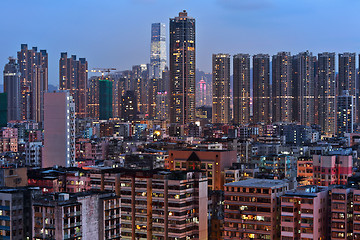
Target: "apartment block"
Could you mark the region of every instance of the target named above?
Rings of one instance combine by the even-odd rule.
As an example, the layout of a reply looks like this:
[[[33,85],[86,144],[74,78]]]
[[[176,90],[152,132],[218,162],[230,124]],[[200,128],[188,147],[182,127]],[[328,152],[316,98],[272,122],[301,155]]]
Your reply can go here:
[[[281,240],[310,239],[329,239],[327,235],[328,231],[328,216],[329,190],[327,187],[309,186],[303,186],[287,192],[281,197]]]
[[[284,193],[289,190],[289,185],[287,181],[283,180],[255,179],[244,180],[225,184],[225,190],[224,194],[225,198],[224,205],[225,210],[223,239],[280,239],[280,205],[278,199]]]
[[[112,193],[100,192],[84,192],[86,193],[68,194],[66,193],[42,195],[35,199],[32,208],[34,213],[32,219],[34,224],[33,229],[33,235],[35,239],[121,239],[120,228],[120,199]]]
[[[209,151],[189,150],[170,150],[169,152],[168,165],[171,170],[200,170],[205,171],[208,179],[208,188],[211,190],[223,190],[225,175],[225,168],[230,168],[233,162],[234,164],[237,160],[236,151],[218,150]]]
[[[353,211],[358,208],[353,205],[353,199],[354,189],[339,186],[341,187],[332,188],[331,193],[331,240],[350,239],[358,239],[353,237]]]
[[[342,184],[346,185],[349,177],[352,176],[353,161],[353,157],[350,153],[346,154],[345,152],[341,153],[334,152],[327,155],[313,155],[313,170],[314,176],[313,178],[314,184],[321,186],[328,186],[334,184]]]
[[[207,179],[201,172],[196,172],[176,171],[172,172],[158,171],[133,171],[129,170],[122,172],[119,178],[120,187],[121,209],[121,225],[122,239],[161,239],[178,240],[195,239],[204,240],[208,239],[208,219],[207,214],[208,210]]]

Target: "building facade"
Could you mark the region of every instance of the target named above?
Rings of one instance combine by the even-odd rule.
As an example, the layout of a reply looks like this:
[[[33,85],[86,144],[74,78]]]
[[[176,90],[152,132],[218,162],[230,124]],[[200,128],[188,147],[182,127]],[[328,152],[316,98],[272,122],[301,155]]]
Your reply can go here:
[[[3,74],[4,80],[4,91],[7,95],[7,119],[8,121],[15,120],[21,120],[21,103],[22,99],[21,94],[21,90],[20,73],[18,64],[17,64],[15,59],[11,58],[9,58],[9,62],[5,65]]]
[[[260,122],[265,123],[271,123],[271,96],[270,73],[270,59],[269,55],[265,54],[259,54],[253,56],[253,122],[256,123]]]
[[[318,101],[318,111],[319,125],[321,126],[323,134],[330,136],[336,134],[336,107],[335,103],[336,91],[336,85],[335,62],[335,53],[324,52],[318,54],[318,85],[317,89]]]
[[[170,122],[181,125],[195,122],[195,41],[195,19],[188,16],[185,10],[179,13],[179,16],[170,19],[170,53],[169,51],[170,60]]]
[[[292,122],[294,119],[294,99],[293,90],[294,86],[292,76],[291,60],[291,56],[290,52],[279,52],[278,54],[273,56],[272,61],[272,122]]]
[[[69,167],[74,166],[75,158],[75,104],[72,97],[68,91],[62,91],[60,92],[51,92],[45,93],[45,107],[44,130],[44,145],[42,163],[42,168],[57,166]]]
[[[212,66],[213,72],[212,79],[213,77],[212,86],[213,96],[212,119],[212,123],[217,123],[226,124],[230,123],[231,119],[230,104],[230,54],[213,54],[212,59]]]
[[[233,57],[233,89],[234,87],[233,96],[233,103],[234,123],[242,125],[250,123],[250,100],[251,102],[250,89],[251,85],[250,80],[250,54],[238,54]]]
[[[167,60],[166,49],[166,28],[164,23],[153,23],[151,27],[151,39],[150,60],[150,78],[153,78],[158,79],[162,78],[162,73],[165,69],[166,64]]]
[[[29,50],[27,44],[21,44],[21,50],[17,53],[18,59],[18,63],[20,72],[21,90],[22,99],[21,104],[22,104],[21,113],[23,120],[34,120],[38,122],[43,122],[44,97],[44,93],[48,88],[48,55],[45,49],[38,52],[36,46]]]
[[[66,52],[62,52],[59,62],[59,90],[68,90],[73,97],[75,104],[76,109],[75,110],[77,118],[86,118],[87,102],[88,98],[87,97],[87,88],[88,74],[87,72],[88,68],[88,64],[85,58],[79,58],[79,60],[76,59],[76,55],[72,55],[69,59]]]

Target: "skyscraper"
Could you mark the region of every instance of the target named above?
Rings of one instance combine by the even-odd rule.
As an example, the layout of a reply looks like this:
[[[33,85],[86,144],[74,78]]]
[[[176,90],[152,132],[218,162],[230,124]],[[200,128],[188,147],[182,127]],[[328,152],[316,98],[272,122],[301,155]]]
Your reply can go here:
[[[43,122],[44,96],[43,98],[44,93],[48,88],[48,55],[45,49],[38,52],[36,46],[29,50],[27,44],[21,44],[21,50],[17,53],[18,57],[19,69],[21,74],[20,78],[21,82],[22,107],[21,109],[22,119],[30,119],[39,122]]]
[[[59,61],[59,90],[69,90],[70,94],[72,95],[75,102],[75,106],[76,110],[75,110],[77,118],[86,118],[87,94],[86,96],[87,86],[87,80],[88,76],[87,72],[88,68],[88,64],[85,58],[79,58],[79,60],[76,59],[76,55],[72,55],[69,59],[67,56],[67,52],[63,52]]]
[[[150,78],[153,78],[158,79],[162,78],[162,73],[165,69],[166,64],[167,60],[166,51],[166,35],[165,30],[166,32],[165,24],[163,23],[153,23],[151,29],[151,40],[150,61]]]
[[[45,93],[44,126],[44,146],[42,164],[42,168],[53,167],[54,165],[66,167],[74,166],[75,156],[75,104],[71,94],[67,91],[61,91],[59,92],[49,92]]]
[[[335,121],[336,123],[335,99],[336,93],[336,86],[335,63],[335,53],[324,52],[318,54],[318,90],[318,112],[319,124],[321,127],[323,133],[330,136],[335,134],[336,130]]]
[[[207,97],[206,93],[207,89],[207,85],[204,79],[201,79],[199,83],[199,106],[205,106],[207,101]]]
[[[231,121],[230,110],[230,54],[223,54],[213,54],[212,58],[213,80],[213,96],[212,119],[212,123],[218,123],[227,124]]]
[[[234,88],[233,97],[234,101],[233,105],[234,119],[234,123],[243,125],[250,122],[250,58],[249,54],[238,54],[233,57],[233,84]]]
[[[170,99],[170,123],[183,124],[193,123],[195,120],[195,19],[188,16],[185,10],[179,13],[179,16],[170,19]]]
[[[5,65],[3,74],[4,78],[4,92],[7,93],[7,121],[16,120],[20,120],[21,118],[21,93],[20,74],[18,64],[16,63],[16,59],[12,58],[9,58],[9,62]]]
[[[290,52],[279,52],[278,54],[273,56],[272,61],[272,100],[273,98],[272,107],[272,122],[293,122],[293,106],[294,102],[293,89],[294,86],[292,81],[291,56]]]
[[[344,133],[353,133],[355,120],[355,96],[353,96],[349,94],[349,90],[343,90],[341,95],[337,96],[337,135],[340,136],[344,136]]]
[[[359,96],[359,85],[356,79],[357,72],[356,69],[356,54],[354,53],[343,53],[338,55],[338,65],[339,69],[338,76],[338,95],[342,95],[342,94],[344,90],[348,90],[349,95],[352,96]],[[355,103],[355,108],[357,112],[356,114],[355,112],[355,119],[359,119],[359,112],[358,105],[359,101],[358,97],[357,97]]]
[[[271,98],[270,92],[271,94],[270,83],[270,59],[269,55],[265,54],[259,54],[253,56],[253,121],[256,123],[261,122],[266,123],[270,123],[271,119],[270,114],[271,114],[270,105]]]
[[[95,119],[99,119],[99,77],[91,77],[89,80],[89,86],[87,90],[88,91],[87,96],[88,96],[87,113],[89,118]]]
[[[293,93],[294,99],[294,120],[304,125],[310,126],[315,123],[315,73],[314,75],[316,57],[312,56],[312,53],[307,51],[294,56],[292,60],[292,74],[294,85],[294,89]]]

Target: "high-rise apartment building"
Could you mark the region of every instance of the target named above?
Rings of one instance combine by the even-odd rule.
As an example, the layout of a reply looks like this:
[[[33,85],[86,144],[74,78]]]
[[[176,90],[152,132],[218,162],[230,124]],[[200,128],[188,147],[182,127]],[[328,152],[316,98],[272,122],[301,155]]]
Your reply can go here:
[[[357,121],[359,117],[359,111],[358,107],[359,103],[358,96],[359,98],[359,84],[357,80],[356,59],[356,54],[354,53],[340,53],[342,54],[338,54],[338,86],[337,95],[342,95],[342,92],[345,90],[349,91],[349,96],[354,96],[356,100],[354,108],[356,112],[354,113],[355,117],[355,121]]]
[[[250,102],[251,98],[250,93],[250,54],[238,54],[233,57],[233,89],[234,87],[233,96],[233,101],[234,123],[243,125],[250,123]]]
[[[7,121],[16,120],[20,120],[21,118],[21,91],[20,74],[18,64],[16,63],[16,59],[12,58],[9,58],[9,62],[5,65],[3,74],[4,80],[4,91],[7,95]]]
[[[212,123],[218,123],[227,124],[231,121],[230,102],[230,54],[225,54],[219,53],[221,54],[213,54],[212,59],[212,66],[213,72],[212,79],[213,77],[212,86],[213,95],[212,116]]]
[[[170,59],[170,122],[182,125],[192,123],[195,121],[195,19],[188,16],[185,10],[179,13],[179,16],[170,19],[170,51],[169,53]]]
[[[75,104],[72,97],[68,91],[62,91],[58,92],[49,92],[45,93],[45,102],[44,133],[44,144],[42,164],[42,168],[52,167],[56,165],[66,167],[74,166],[75,156]]]
[[[324,52],[318,54],[318,88],[317,86],[318,94],[318,112],[319,124],[322,128],[322,132],[327,135],[334,135],[336,131],[336,107],[335,103],[336,89],[335,59],[335,53]]]
[[[294,105],[294,101],[293,90],[294,86],[292,78],[291,57],[290,52],[279,52],[278,54],[273,56],[272,61],[272,109],[272,122],[291,122],[295,119],[293,117],[294,111],[293,109]]]
[[[20,73],[21,84],[22,106],[21,111],[22,119],[30,120],[34,120],[38,122],[43,122],[44,98],[44,93],[48,88],[48,55],[45,49],[38,52],[36,46],[29,50],[27,44],[21,44],[21,51],[17,52],[18,58],[18,62]]]
[[[62,52],[59,62],[59,90],[68,90],[73,97],[75,102],[75,110],[77,118],[86,118],[87,96],[86,91],[87,93],[87,84],[88,76],[87,72],[88,68],[88,64],[85,58],[79,58],[79,60],[76,59],[76,55],[72,55],[69,59],[67,56],[67,52]]]
[[[158,79],[162,78],[162,73],[165,69],[166,64],[167,60],[166,49],[166,28],[164,23],[153,23],[151,27],[151,39],[150,60],[150,78],[153,78]]]
[[[294,87],[293,89],[294,103],[294,121],[301,123],[299,124],[310,126],[315,123],[315,64],[316,58],[309,51],[300,53],[292,57],[292,75]]]
[[[87,91],[88,102],[87,107],[87,113],[89,118],[94,119],[98,119],[99,117],[99,77],[90,77],[88,86],[89,84]]]
[[[137,116],[137,100],[134,91],[126,91],[124,96],[122,96],[121,111],[121,119],[124,121],[132,121],[136,120]]]
[[[122,239],[132,240],[141,239],[189,239],[208,240],[208,203],[207,180],[206,176],[200,172],[175,171],[171,172],[159,171],[136,171],[131,171],[123,172],[119,178],[121,205],[121,229]]]
[[[340,136],[344,136],[345,133],[353,133],[354,129],[355,119],[355,114],[356,110],[355,105],[356,99],[354,95],[350,95],[348,90],[343,90],[341,95],[337,96],[337,135]]]
[[[270,96],[271,98],[270,77],[270,59],[269,55],[265,54],[258,54],[253,56],[253,122],[256,123],[260,122],[267,123],[271,123],[271,107],[270,103],[271,101]]]

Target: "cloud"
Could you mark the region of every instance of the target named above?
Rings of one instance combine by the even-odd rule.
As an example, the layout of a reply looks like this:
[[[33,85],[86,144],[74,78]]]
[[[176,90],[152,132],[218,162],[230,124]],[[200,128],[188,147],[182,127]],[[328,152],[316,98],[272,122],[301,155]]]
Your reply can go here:
[[[272,0],[216,0],[217,4],[224,8],[234,10],[255,10],[273,7],[274,6],[273,2],[270,1]]]

